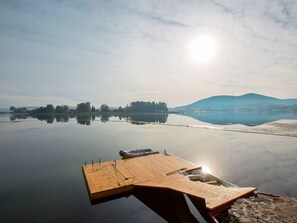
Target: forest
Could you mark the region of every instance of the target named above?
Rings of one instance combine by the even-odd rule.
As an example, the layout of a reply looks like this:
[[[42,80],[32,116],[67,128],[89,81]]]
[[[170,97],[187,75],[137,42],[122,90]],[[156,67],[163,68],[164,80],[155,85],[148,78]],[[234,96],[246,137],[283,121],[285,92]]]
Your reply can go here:
[[[112,109],[106,104],[102,104],[97,110],[90,102],[86,102],[77,104],[76,108],[72,108],[67,105],[57,105],[55,108],[52,104],[48,104],[44,107],[40,107],[30,110],[24,107],[17,108],[13,106],[10,107],[10,111],[15,114],[27,114],[31,115],[46,114],[67,114],[71,115],[80,114],[85,114],[108,113],[168,113],[168,108],[166,102],[154,102],[136,101],[132,102],[124,107],[121,107]]]

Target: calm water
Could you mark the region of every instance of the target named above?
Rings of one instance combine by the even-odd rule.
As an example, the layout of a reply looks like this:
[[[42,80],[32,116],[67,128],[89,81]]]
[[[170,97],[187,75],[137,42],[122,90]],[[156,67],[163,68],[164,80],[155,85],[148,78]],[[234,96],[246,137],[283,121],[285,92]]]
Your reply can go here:
[[[174,154],[195,163],[208,166],[213,174],[241,186],[256,186],[259,190],[291,196],[297,196],[297,137],[277,136],[228,132],[214,129],[194,128],[155,124],[135,125],[117,118],[110,118],[109,121],[102,122],[97,118],[89,125],[78,125],[76,119],[69,119],[69,122],[53,122],[52,124],[32,118],[20,119],[11,122],[8,116],[0,116],[0,222],[165,222],[163,218],[153,211],[141,201],[145,202],[148,198],[142,197],[136,198],[132,196],[95,205],[91,205],[81,170],[81,166],[86,160],[89,164],[92,160],[111,160],[120,158],[117,152],[122,149],[150,148]],[[193,118],[174,115],[169,115],[166,124],[202,124]]]
[[[186,112],[182,115],[188,116],[200,121],[217,125],[230,125],[239,124],[247,126],[256,126],[275,121],[282,120],[297,120],[297,111],[285,111],[287,112],[281,111],[259,110],[245,111],[223,110],[219,111],[199,112]]]

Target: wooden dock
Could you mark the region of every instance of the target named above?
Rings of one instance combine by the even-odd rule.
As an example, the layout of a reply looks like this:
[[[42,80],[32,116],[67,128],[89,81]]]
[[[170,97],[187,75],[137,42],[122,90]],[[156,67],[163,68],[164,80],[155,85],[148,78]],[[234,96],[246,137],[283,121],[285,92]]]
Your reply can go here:
[[[196,198],[197,200],[202,201],[202,208],[209,212],[213,212],[231,203],[239,198],[251,195],[257,188],[247,187],[243,188],[237,187],[228,187],[218,186],[197,181],[192,181],[187,177],[180,174],[180,170],[186,170],[199,167],[174,155],[159,153],[161,154],[156,154],[134,158],[117,160],[99,163],[85,165],[82,167],[90,198],[92,201],[122,194],[126,192],[131,192],[135,188],[148,188],[165,189],[179,192],[188,195],[192,200]],[[201,209],[201,201],[199,205]]]

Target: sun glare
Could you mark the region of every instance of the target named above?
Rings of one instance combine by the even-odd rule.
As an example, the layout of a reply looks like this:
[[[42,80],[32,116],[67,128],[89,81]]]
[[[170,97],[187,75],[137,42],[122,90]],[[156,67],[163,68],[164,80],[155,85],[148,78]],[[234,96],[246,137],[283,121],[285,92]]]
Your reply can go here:
[[[211,37],[209,36],[203,35],[195,38],[189,45],[189,56],[192,61],[201,63],[205,63],[209,62],[215,57],[217,48],[215,40]]]
[[[205,173],[209,174],[211,172],[209,167],[205,166],[202,166],[202,171]]]

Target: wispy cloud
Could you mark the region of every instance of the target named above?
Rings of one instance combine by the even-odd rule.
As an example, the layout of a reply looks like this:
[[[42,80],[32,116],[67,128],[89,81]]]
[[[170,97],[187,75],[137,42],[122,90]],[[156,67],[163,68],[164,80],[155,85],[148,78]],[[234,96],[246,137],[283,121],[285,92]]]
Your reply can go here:
[[[73,100],[87,98],[96,105],[101,103],[124,104],[137,97],[141,98],[167,101],[171,107],[183,101],[189,102],[214,94],[240,94],[256,90],[261,93],[279,97],[297,97],[296,87],[297,77],[296,69],[297,45],[297,0],[235,1],[220,1],[216,0],[198,1],[160,1],[156,0],[138,1],[62,1],[29,1],[0,1],[0,95],[12,95],[11,101],[21,104],[29,100],[18,96],[23,95],[33,100],[37,91],[40,98],[55,97],[59,101],[58,96],[65,100]],[[188,46],[190,41],[200,34],[212,35],[217,43],[217,54],[214,60],[204,65],[191,63],[188,58]],[[0,106],[5,100],[2,96]]]
[[[268,18],[268,19],[273,21],[278,24],[279,24],[285,28],[289,25],[289,21],[291,17],[291,13],[289,9],[289,7],[284,1],[274,0],[275,1],[270,1],[268,4],[267,10],[265,11],[263,15]]]
[[[148,19],[157,23],[159,23],[163,25],[171,26],[175,26],[185,28],[191,28],[191,26],[187,24],[180,22],[180,21],[168,19],[159,15],[153,14],[148,12],[142,11],[135,9],[129,8],[128,11],[129,12],[135,15],[139,16],[143,18]]]

